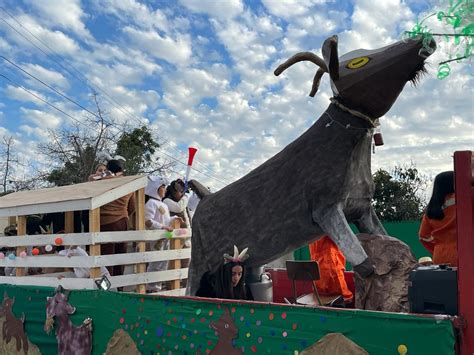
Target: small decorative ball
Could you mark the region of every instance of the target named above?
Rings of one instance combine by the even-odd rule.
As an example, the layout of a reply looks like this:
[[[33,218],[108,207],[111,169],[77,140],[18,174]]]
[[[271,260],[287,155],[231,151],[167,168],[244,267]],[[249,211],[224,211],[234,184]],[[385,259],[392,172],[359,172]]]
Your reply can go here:
[[[36,256],[40,254],[40,250],[39,249],[35,247],[35,248],[32,249],[32,255]]]
[[[400,344],[397,349],[398,353],[401,355],[406,355],[408,350],[406,345],[402,344]]]
[[[28,254],[24,251],[23,250],[20,254],[20,255],[21,258],[25,258],[27,255]]]
[[[63,239],[61,237],[57,237],[55,240],[55,245],[62,245],[63,243]]]
[[[16,259],[16,255],[13,253],[12,253],[8,255],[8,258],[11,260],[15,260]]]
[[[48,252],[51,252],[53,248],[51,244],[50,246],[49,244],[45,246],[45,250]]]
[[[2,252],[0,252],[0,259],[4,259],[5,258],[5,254]]]
[[[171,239],[173,236],[173,232],[167,231],[165,234],[165,236],[166,238]]]

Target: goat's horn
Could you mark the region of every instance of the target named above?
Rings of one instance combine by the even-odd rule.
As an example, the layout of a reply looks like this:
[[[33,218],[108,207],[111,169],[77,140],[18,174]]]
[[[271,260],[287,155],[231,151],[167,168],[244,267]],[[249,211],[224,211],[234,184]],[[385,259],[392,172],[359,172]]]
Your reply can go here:
[[[234,252],[233,259],[237,259],[239,255],[239,253],[238,249],[234,244]]]
[[[316,73],[314,77],[313,82],[312,89],[309,95],[309,96],[314,97],[319,87],[319,86],[321,79],[321,78],[325,72],[321,67]]]
[[[243,250],[241,252],[238,257],[239,260],[245,256],[247,251],[248,251],[248,247]]]
[[[281,73],[292,65],[301,61],[310,61],[319,66],[324,72],[328,72],[326,64],[322,58],[311,52],[301,52],[296,54],[280,65],[278,67],[273,73],[277,76],[281,74]]]

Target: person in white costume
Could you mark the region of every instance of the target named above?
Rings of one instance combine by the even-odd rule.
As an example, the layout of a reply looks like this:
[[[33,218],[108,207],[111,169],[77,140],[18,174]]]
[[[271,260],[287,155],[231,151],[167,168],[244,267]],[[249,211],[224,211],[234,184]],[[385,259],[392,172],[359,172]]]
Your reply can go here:
[[[169,182],[165,177],[157,176],[149,176],[148,184],[145,189],[145,195],[148,196],[148,200],[145,205],[145,225],[147,229],[152,230],[163,229],[167,231],[172,231],[171,222],[179,217],[176,216],[170,217],[169,208],[162,200],[165,195],[166,189]],[[168,261],[159,261],[148,263],[147,272],[167,270],[168,266]],[[170,246],[169,240],[159,240],[161,241],[149,243],[149,250],[169,250]],[[146,285],[149,292],[160,291],[162,287],[161,283],[150,283]]]
[[[79,246],[73,247],[59,251],[57,255],[69,257],[76,256],[89,256],[87,252]],[[75,277],[80,278],[89,278],[90,274],[90,268],[84,267],[73,267]],[[100,275],[101,277],[105,275],[106,277],[110,278],[110,274],[106,267],[100,267]]]

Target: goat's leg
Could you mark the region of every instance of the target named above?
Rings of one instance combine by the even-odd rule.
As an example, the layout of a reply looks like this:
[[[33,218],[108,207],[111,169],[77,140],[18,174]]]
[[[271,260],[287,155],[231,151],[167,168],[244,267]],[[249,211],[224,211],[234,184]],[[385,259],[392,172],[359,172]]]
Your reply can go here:
[[[368,257],[355,234],[351,230],[346,220],[341,205],[337,205],[335,206],[324,206],[324,208],[319,208],[312,213],[313,219],[320,227],[324,233],[328,234],[341,250],[348,261],[352,263],[354,270],[359,273],[362,277],[366,277],[373,273],[374,269],[372,261]]]
[[[201,231],[197,225],[197,223],[194,223],[192,231],[192,252],[190,261],[188,267],[188,276],[186,288],[186,296],[194,296],[199,288],[202,275],[207,271],[210,270],[203,245],[201,239]]]
[[[370,210],[366,213],[358,220],[354,222],[356,226],[361,233],[376,234],[388,235],[386,231],[375,212],[372,206],[370,206]]]

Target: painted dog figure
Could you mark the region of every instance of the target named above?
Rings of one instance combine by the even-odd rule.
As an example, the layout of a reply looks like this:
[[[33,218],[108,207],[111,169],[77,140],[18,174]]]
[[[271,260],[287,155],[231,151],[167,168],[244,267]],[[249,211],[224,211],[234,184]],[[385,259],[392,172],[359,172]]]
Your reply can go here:
[[[248,266],[260,266],[309,243],[327,234],[338,246],[360,275],[365,277],[373,273],[373,265],[349,225],[354,222],[361,233],[386,234],[371,205],[374,188],[371,171],[371,143],[377,120],[389,110],[408,81],[416,82],[420,73],[424,72],[424,61],[436,48],[435,42],[423,43],[423,38],[405,40],[377,50],[357,50],[339,58],[337,51],[337,36],[332,36],[325,41],[322,49],[323,59],[310,52],[298,53],[277,68],[275,76],[299,61],[308,60],[319,66],[310,95],[314,96],[324,73],[329,73],[334,96],[328,108],[308,130],[279,153],[240,179],[213,194],[203,197],[195,213],[192,226],[193,244],[187,292],[193,296],[199,285],[201,275],[206,271],[215,271],[221,261],[222,255],[234,245],[254,251],[248,262]],[[282,186],[286,189],[283,195]]]

